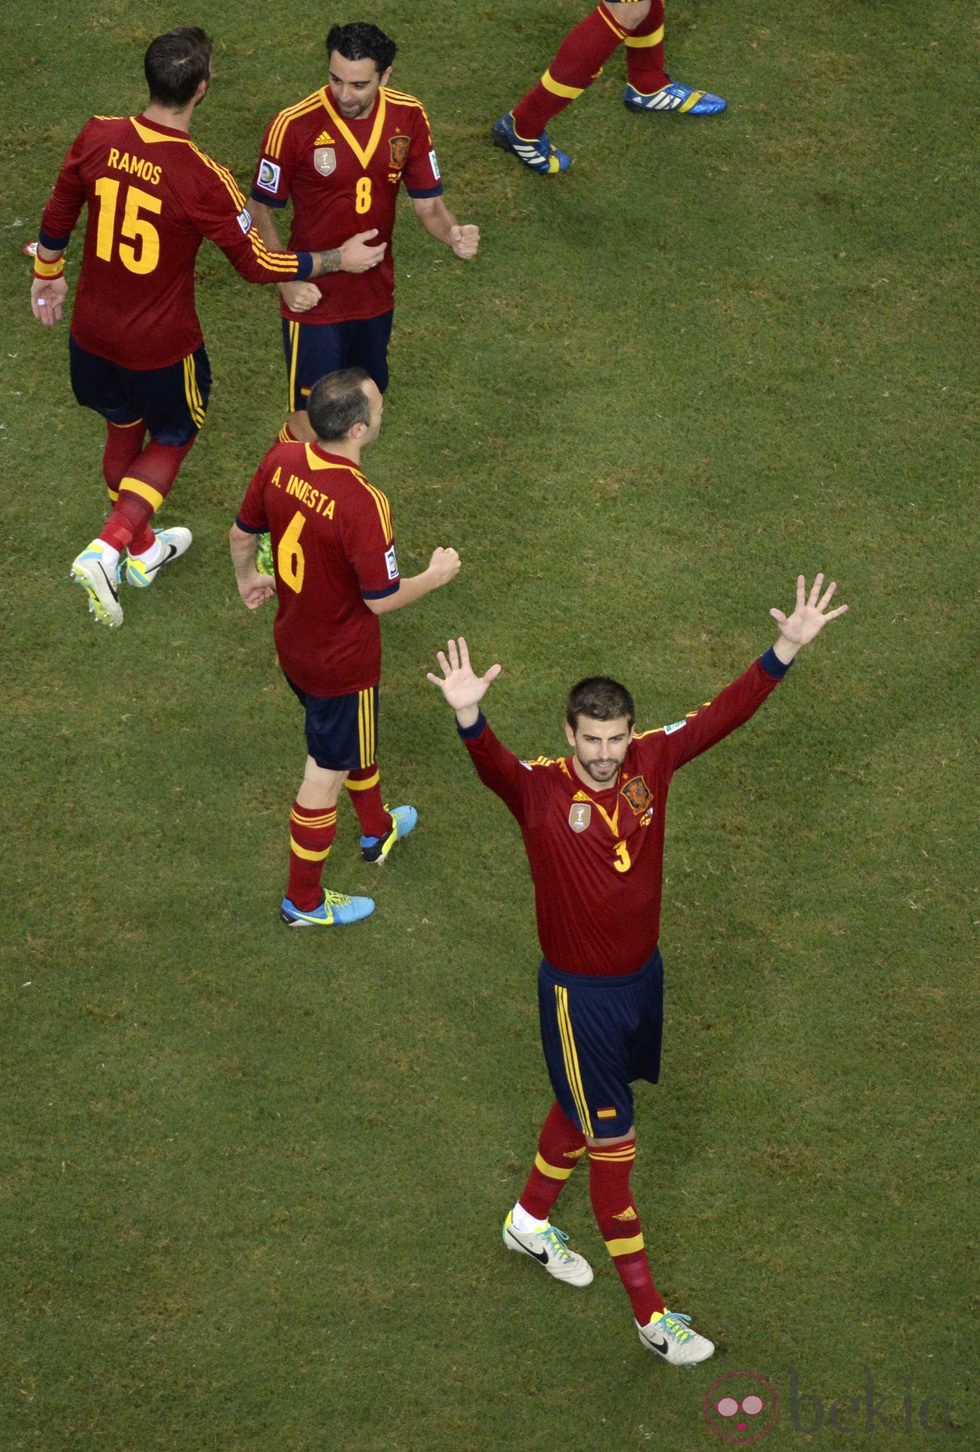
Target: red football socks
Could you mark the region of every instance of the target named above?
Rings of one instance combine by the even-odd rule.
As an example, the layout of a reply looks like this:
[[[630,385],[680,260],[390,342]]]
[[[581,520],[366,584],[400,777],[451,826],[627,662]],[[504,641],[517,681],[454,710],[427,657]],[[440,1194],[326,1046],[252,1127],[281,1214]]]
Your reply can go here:
[[[566,1182],[585,1150],[585,1136],[554,1102],[541,1130],[534,1167],[520,1198],[520,1206],[540,1222],[547,1221],[553,1206]]]
[[[140,420],[130,425],[117,425],[107,421],[107,432],[102,461],[103,474],[112,505],[117,501],[120,482],[142,450],[145,437],[145,424]]]
[[[607,1147],[593,1146],[589,1148],[590,1172],[590,1193],[595,1217],[609,1253],[632,1304],[634,1317],[639,1325],[646,1325],[654,1314],[664,1310],[665,1303],[653,1283],[645,1248],[641,1224],[629,1182],[635,1156],[635,1140],[614,1142]]]
[[[180,446],[158,444],[154,440],[140,452],[118,483],[118,495],[113,509],[99,537],[120,552],[133,542],[136,553],[141,553],[150,547],[149,522],[168,495],[182,463],[196,440]]]
[[[579,96],[598,76],[603,66],[630,32],[614,19],[604,4],[600,4],[565,37],[554,59],[538,84],[530,90],[513,111],[514,123],[518,135],[530,139],[538,137],[551,119]]]
[[[294,801],[290,817],[290,845],[289,876],[286,895],[296,907],[305,912],[311,911],[319,906],[322,896],[321,884],[324,864],[337,833],[337,806],[326,808],[307,808]]]
[[[376,762],[366,767],[352,770],[348,773],[345,784],[350,794],[350,799],[359,819],[363,836],[377,838],[385,836],[390,831],[392,819],[383,804],[380,791],[379,772]]]
[[[663,0],[652,0],[651,8],[646,18],[626,37],[627,78],[630,85],[643,94],[651,94],[669,83],[669,78],[664,69],[664,9]]]

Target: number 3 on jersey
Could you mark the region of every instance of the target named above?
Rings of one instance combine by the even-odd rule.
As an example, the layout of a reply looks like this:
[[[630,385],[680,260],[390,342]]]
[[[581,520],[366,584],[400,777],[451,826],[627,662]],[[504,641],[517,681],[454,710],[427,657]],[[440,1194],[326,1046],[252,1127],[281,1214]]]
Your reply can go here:
[[[618,840],[615,844],[616,861],[614,862],[614,866],[617,871],[623,873],[628,871],[632,865],[628,849],[627,844],[624,840]]]
[[[305,558],[299,538],[306,521],[305,515],[297,510],[279,541],[277,552],[278,573],[281,580],[298,595],[302,590],[305,571]]]
[[[367,213],[371,209],[372,195],[372,187],[371,178],[365,175],[360,177],[355,187],[355,210],[360,215]]]

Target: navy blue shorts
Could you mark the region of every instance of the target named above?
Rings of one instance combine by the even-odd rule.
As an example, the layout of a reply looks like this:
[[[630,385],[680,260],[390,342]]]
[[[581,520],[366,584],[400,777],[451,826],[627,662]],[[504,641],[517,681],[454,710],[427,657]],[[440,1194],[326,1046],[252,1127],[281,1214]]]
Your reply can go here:
[[[615,1138],[626,1134],[634,1123],[634,1104],[631,1083],[640,1078],[655,1083],[659,1079],[663,1017],[663,967],[659,949],[636,973],[620,976],[588,976],[564,973],[543,959],[539,972],[539,1008],[542,1043],[552,1087],[563,1112],[590,1138]]]
[[[167,367],[142,371],[129,369],[86,351],[69,336],[71,385],[78,403],[99,413],[110,422],[124,426],[142,421],[155,442],[170,446],[181,446],[193,441],[204,422],[211,386],[210,362],[203,343],[193,354]]]
[[[305,731],[308,753],[321,769],[337,771],[352,770],[372,765],[376,758],[379,690],[377,686],[352,694],[330,698],[310,696],[286,677],[287,681],[305,709],[306,717]]]
[[[338,323],[312,324],[282,319],[283,336],[288,382],[288,412],[305,411],[312,386],[323,376],[346,367],[360,366],[365,369],[382,393],[387,389],[389,377],[387,353],[392,328],[393,309],[373,318]]]

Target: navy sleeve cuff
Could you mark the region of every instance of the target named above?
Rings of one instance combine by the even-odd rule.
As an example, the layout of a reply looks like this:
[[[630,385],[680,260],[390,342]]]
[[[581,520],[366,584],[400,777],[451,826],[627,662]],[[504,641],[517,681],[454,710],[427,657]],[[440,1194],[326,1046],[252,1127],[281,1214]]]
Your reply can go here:
[[[782,679],[790,668],[792,662],[786,663],[782,662],[775,653],[771,646],[759,659],[759,663],[764,671],[772,677],[778,680]]]
[[[262,528],[253,526],[244,522],[240,516],[236,516],[235,524],[242,532],[253,535],[258,535],[266,531]]]
[[[67,248],[71,234],[62,238],[55,238],[41,229],[38,235],[39,243],[49,250],[54,251],[63,251]]]
[[[405,189],[409,197],[416,199],[424,199],[439,196],[443,194],[443,187],[441,183],[434,188],[420,189],[413,189],[406,187]]]
[[[477,738],[483,732],[487,725],[486,719],[481,710],[476,721],[471,727],[463,728],[457,722],[457,731],[460,737],[464,740],[472,740]]]
[[[297,252],[297,257],[299,265],[296,280],[307,280],[310,276],[313,270],[313,257],[311,253],[307,252]]]
[[[251,198],[264,204],[273,209],[280,209],[285,207],[286,203],[286,199],[280,200],[260,191],[253,186],[250,192]]]

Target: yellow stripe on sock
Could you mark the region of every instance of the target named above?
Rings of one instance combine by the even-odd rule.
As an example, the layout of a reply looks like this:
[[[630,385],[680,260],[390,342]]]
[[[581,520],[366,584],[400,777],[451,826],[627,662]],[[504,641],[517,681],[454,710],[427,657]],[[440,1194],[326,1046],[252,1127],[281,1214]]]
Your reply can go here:
[[[165,497],[162,493],[143,481],[127,476],[120,482],[119,492],[130,492],[143,499],[150,504],[154,513],[158,511],[162,504]]]
[[[539,1152],[535,1158],[535,1166],[542,1175],[557,1181],[566,1181],[573,1172],[574,1165],[566,1168],[555,1166],[544,1160]]]
[[[304,861],[317,862],[323,862],[329,854],[330,848],[320,851],[314,851],[300,846],[291,836],[290,841],[290,848],[292,853]]]
[[[644,1249],[644,1238],[642,1232],[633,1238],[606,1241],[606,1246],[611,1257],[616,1258],[635,1253]]]
[[[632,35],[626,38],[626,45],[636,49],[656,46],[663,42],[665,31],[663,25],[657,31],[649,35],[636,36]]]
[[[546,71],[541,79],[541,85],[548,91],[555,95],[568,100],[573,101],[582,95],[585,88],[568,86],[558,81],[551,75],[550,71]]]

